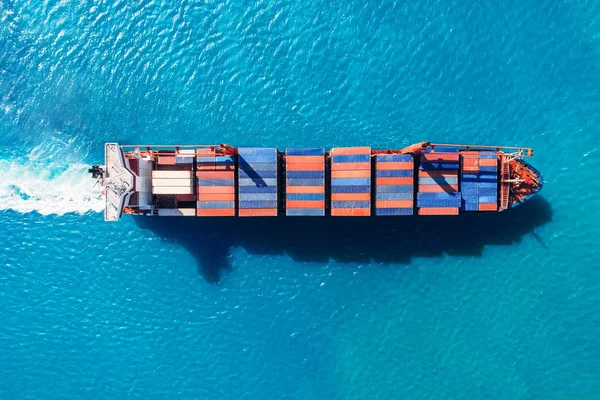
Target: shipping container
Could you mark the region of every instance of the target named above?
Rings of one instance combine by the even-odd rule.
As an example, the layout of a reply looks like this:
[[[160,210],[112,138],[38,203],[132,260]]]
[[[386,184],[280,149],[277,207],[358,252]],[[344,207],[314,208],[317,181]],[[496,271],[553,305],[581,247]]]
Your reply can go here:
[[[394,216],[413,215],[414,211],[413,208],[376,208],[375,211],[375,215],[378,216]]]
[[[179,187],[153,187],[152,189],[152,193],[156,195],[166,195],[187,194],[191,194],[193,193],[192,188],[191,186],[181,186]]]
[[[286,166],[286,170],[289,171],[324,171],[324,163],[319,164],[317,163],[292,163],[294,164],[287,163]]]
[[[414,167],[414,166],[413,162],[383,162],[377,161],[376,166],[376,170],[380,171],[387,170],[408,170],[412,171]]]
[[[175,171],[167,170],[152,170],[152,179],[180,179],[184,178],[191,179],[192,175],[192,171],[188,171],[174,170]]]
[[[256,209],[239,209],[239,216],[242,217],[258,217],[277,216],[278,212],[277,208],[265,208],[263,209],[260,208]]]
[[[212,194],[220,194],[218,193],[230,194],[228,193],[234,194],[235,192],[235,187],[233,186],[197,186],[196,191],[197,194],[203,194],[201,193]]]
[[[158,215],[161,216],[195,216],[197,211],[193,208],[190,209],[186,208],[174,208],[172,209],[166,208],[164,209],[159,209],[158,211]]]
[[[371,197],[370,193],[332,193],[331,196],[331,200],[334,201],[370,201]],[[288,197],[289,199],[289,194]]]
[[[196,215],[199,217],[210,217],[208,216],[214,217],[235,216],[235,209],[233,208],[214,209],[210,209],[204,208],[206,209],[196,209]]]
[[[393,185],[413,185],[414,181],[414,177],[377,177],[376,180],[376,186]]]
[[[371,215],[370,208],[333,208],[331,211],[331,215],[334,216],[355,216],[353,217],[362,216],[369,216]]]
[[[458,215],[459,213],[459,209],[457,208],[421,208],[417,211],[419,215]]]
[[[255,209],[266,208],[277,208],[277,201],[258,201],[240,200],[238,206],[240,209],[245,208]]]
[[[286,195],[286,199],[289,200],[317,200],[324,201],[325,199],[325,194],[323,193],[303,193],[305,194],[297,193],[287,193]]]
[[[289,208],[291,209],[286,209],[286,215],[291,216],[324,216],[325,212],[324,208]]]
[[[319,208],[323,209],[325,206],[325,201],[323,200],[286,200],[286,208],[292,209],[293,208]]]
[[[202,202],[209,201],[231,202],[235,201],[235,194],[233,193],[199,193],[197,196],[197,200]]]
[[[322,185],[318,186],[287,186],[286,188],[286,192],[289,196],[289,194],[302,193],[317,193],[324,194],[325,192],[325,187]]]
[[[371,148],[369,147],[348,147],[346,148],[335,148],[331,149],[330,153],[332,156],[337,155],[344,155],[365,154],[371,154]]]
[[[360,170],[358,171],[332,171],[331,173],[331,177],[334,178],[370,178],[371,176],[371,171],[369,170]]]
[[[365,163],[332,163],[331,165],[331,169],[332,171],[355,170],[370,170],[371,168],[371,164],[372,163],[369,162]]]
[[[324,149],[320,148],[287,148],[286,150],[286,154],[288,157],[291,156],[324,156],[325,152]]]

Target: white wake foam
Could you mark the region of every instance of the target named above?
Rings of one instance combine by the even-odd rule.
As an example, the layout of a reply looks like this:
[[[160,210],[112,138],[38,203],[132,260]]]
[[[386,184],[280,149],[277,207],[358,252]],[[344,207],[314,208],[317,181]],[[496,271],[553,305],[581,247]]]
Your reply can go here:
[[[104,204],[100,191],[100,187],[94,187],[95,182],[87,171],[89,166],[82,164],[56,165],[57,164],[44,165],[31,157],[24,160],[0,160],[0,210],[13,210],[24,213],[35,211],[43,215],[74,213],[99,212],[103,210]]]

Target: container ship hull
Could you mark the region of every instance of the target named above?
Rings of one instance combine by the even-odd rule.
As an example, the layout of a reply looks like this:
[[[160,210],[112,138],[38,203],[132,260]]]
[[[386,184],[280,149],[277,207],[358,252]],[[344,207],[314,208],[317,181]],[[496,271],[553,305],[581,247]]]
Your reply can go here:
[[[89,170],[102,186],[106,201],[104,216],[105,221],[116,221],[124,214],[154,216],[222,217],[329,216],[335,217],[433,215],[455,215],[471,212],[499,212],[517,206],[539,192],[543,185],[542,174],[523,160],[534,152],[526,148],[443,144],[424,142],[401,149],[374,150],[369,147],[334,148],[328,151],[321,148],[288,148],[283,152],[276,149],[251,147],[237,148],[227,145],[134,145],[122,146],[117,143],[105,143],[105,163]]]

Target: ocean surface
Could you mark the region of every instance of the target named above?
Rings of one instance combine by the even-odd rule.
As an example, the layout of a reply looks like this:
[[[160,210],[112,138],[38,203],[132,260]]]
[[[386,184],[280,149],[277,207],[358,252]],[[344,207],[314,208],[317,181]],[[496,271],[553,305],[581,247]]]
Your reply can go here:
[[[0,0],[0,399],[8,399],[414,399],[600,399],[600,1],[458,1],[424,0],[182,1]],[[102,160],[104,142],[165,144],[206,143],[285,147],[370,145],[376,148],[398,148],[421,141],[531,146],[536,154],[531,161],[544,175],[546,184],[539,197],[507,213],[443,218],[289,220],[285,219],[235,220],[123,219],[118,223],[103,223],[101,198],[85,168]]]

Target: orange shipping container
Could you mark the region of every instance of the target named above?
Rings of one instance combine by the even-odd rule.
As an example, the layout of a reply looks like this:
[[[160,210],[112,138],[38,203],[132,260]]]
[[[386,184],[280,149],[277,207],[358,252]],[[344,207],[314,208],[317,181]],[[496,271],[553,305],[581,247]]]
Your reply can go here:
[[[233,171],[235,170],[235,166],[233,165],[222,165],[216,164],[214,169],[217,171]]]
[[[286,207],[291,209],[296,208],[324,208],[325,204],[324,200],[287,200],[286,203]]]
[[[273,216],[277,216],[277,209],[275,208],[266,208],[264,209],[239,209],[239,216],[242,217],[254,217]]]
[[[370,178],[371,176],[371,171],[369,170],[351,171],[341,171],[337,170],[331,172],[331,177],[334,178]]]
[[[394,185],[411,185],[415,182],[413,177],[379,177],[377,178],[376,179],[376,184],[377,186]]]
[[[319,164],[324,165],[324,156],[286,156],[286,164],[295,164],[299,163],[304,164]]]
[[[415,167],[413,162],[379,162],[377,163],[376,164],[376,169],[379,170],[411,170]]]
[[[459,209],[457,208],[421,208],[417,211],[419,215],[458,215],[459,213]]]
[[[324,164],[317,164],[313,163],[307,164],[309,163],[303,164],[298,163],[292,164],[287,163],[286,168],[289,171],[324,171]]]
[[[479,160],[477,159],[464,159],[463,162],[463,166],[475,166],[479,165]]]
[[[331,170],[334,171],[338,171],[359,170],[370,170],[371,168],[371,163],[369,162],[365,162],[359,163],[361,162],[357,163],[332,163],[331,166]]]
[[[424,171],[420,170],[419,173],[419,177],[426,177],[424,178],[431,177],[457,177],[458,175],[459,174],[455,171],[450,172],[440,171]]]
[[[293,194],[320,194],[325,192],[325,190],[324,186],[286,186],[286,193]]]
[[[479,211],[497,211],[498,208],[497,203],[480,203],[478,206]]]
[[[224,209],[196,209],[196,215],[200,217],[205,216],[235,216],[235,209],[233,208],[228,208]]]
[[[333,148],[330,153],[332,156],[335,155],[346,155],[367,154],[371,155],[371,148],[369,147],[352,147],[348,148]]]
[[[413,206],[413,200],[376,200],[376,208],[412,208]]]
[[[332,193],[331,196],[331,200],[334,201],[369,201],[370,199],[370,194],[368,193]]]
[[[461,156],[465,159],[478,159],[479,157],[479,153],[477,152],[472,152],[468,153],[461,153]]]
[[[224,201],[231,202],[235,201],[235,194],[233,193],[200,193],[202,194],[198,194],[198,201]]]
[[[331,210],[331,215],[334,216],[370,216],[370,209],[368,208],[334,208],[332,209]]]
[[[175,165],[175,157],[163,156],[159,156],[158,159],[158,164],[161,165]]]
[[[234,172],[232,171],[204,171],[200,172],[196,172],[196,176],[197,178],[208,179],[234,179]]]
[[[179,201],[194,201],[196,200],[196,196],[193,194],[179,194],[181,195],[176,195],[176,199]]]
[[[479,162],[479,166],[497,166],[498,164],[498,160],[497,158],[495,159],[480,159]]]
[[[235,187],[233,186],[198,186],[196,189],[196,193],[199,194],[205,193],[208,194],[224,194],[235,193]]]

